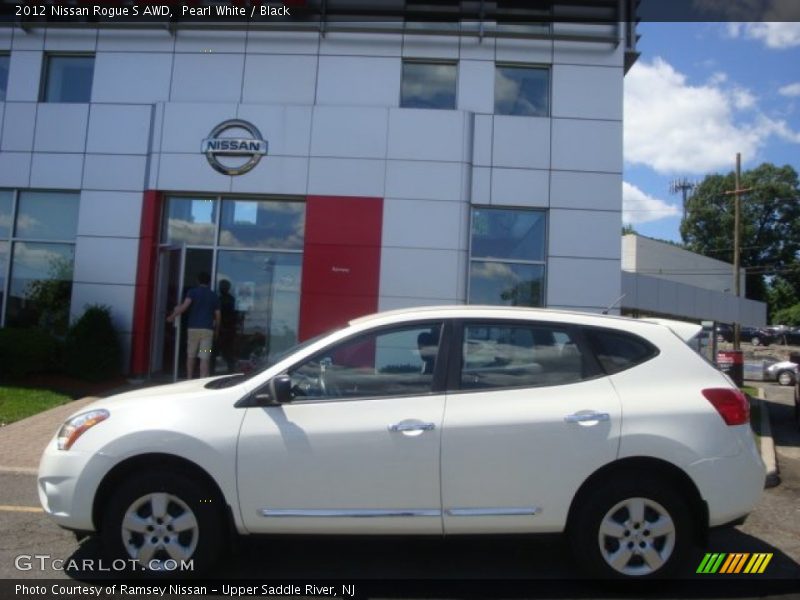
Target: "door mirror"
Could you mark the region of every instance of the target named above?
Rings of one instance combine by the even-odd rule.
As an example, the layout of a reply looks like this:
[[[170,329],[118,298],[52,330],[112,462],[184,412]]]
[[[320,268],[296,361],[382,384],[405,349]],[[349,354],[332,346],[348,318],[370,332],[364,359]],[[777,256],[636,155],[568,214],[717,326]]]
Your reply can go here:
[[[292,385],[290,376],[287,374],[281,374],[276,376],[267,383],[266,389],[262,388],[262,390],[256,393],[254,397],[257,406],[263,406],[278,405],[291,402],[292,398],[291,389]]]

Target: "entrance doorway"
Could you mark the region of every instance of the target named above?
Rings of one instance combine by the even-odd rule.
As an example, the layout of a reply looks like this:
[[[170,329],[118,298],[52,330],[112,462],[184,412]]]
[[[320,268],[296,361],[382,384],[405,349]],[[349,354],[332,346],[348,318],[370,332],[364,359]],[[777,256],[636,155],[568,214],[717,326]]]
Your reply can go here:
[[[153,343],[151,354],[151,374],[167,375],[175,380],[186,376],[186,313],[172,325],[165,318],[185,297],[189,289],[197,284],[197,275],[204,271],[211,275],[211,286],[221,299],[222,324],[212,355],[211,374],[249,371],[297,343],[298,332],[305,204],[297,201],[236,198],[171,196],[167,198],[158,264]]]
[[[172,374],[173,381],[186,376],[186,324],[188,313],[182,315],[172,323],[167,323],[166,318],[185,298],[189,290],[197,284],[197,277],[202,272],[212,273],[213,263],[213,251],[208,249],[190,248],[183,245],[162,247],[159,257],[159,277],[155,321],[155,343],[152,355],[151,373]]]

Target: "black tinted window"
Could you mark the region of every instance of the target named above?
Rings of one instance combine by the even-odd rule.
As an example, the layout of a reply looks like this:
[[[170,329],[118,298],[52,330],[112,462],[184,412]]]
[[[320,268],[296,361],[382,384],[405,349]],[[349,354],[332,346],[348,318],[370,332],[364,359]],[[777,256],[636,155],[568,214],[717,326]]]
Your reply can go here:
[[[586,371],[582,355],[570,329],[557,326],[517,324],[478,324],[466,324],[464,331],[461,389],[480,389],[561,385],[577,382],[585,378]]]
[[[597,329],[586,329],[585,333],[602,368],[608,374],[614,374],[642,363],[657,355],[658,351],[654,346],[645,340],[632,334],[616,331]]]

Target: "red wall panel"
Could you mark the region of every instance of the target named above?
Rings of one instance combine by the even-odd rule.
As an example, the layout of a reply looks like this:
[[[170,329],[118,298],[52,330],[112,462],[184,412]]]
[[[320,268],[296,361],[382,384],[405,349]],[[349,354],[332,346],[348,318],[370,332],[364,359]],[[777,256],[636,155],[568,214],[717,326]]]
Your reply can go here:
[[[383,201],[379,198],[311,196],[307,200],[305,237],[301,294],[299,337],[302,340],[343,325],[353,318],[376,312],[378,308]]]
[[[144,191],[141,217],[137,272],[136,276],[130,371],[133,376],[146,375],[149,371],[149,365],[152,336],[153,315],[155,296],[155,275],[159,238],[159,228],[162,198],[159,192],[151,190]]]

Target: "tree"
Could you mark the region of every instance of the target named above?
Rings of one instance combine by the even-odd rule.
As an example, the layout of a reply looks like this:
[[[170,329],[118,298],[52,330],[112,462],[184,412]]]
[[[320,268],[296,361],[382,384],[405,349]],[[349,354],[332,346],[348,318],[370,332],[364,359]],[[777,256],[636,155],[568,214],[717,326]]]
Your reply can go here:
[[[764,275],[778,275],[789,281],[800,293],[800,271],[795,271],[800,243],[800,184],[797,173],[789,164],[781,167],[765,163],[742,174],[741,187],[754,189],[742,196],[740,254],[742,267],[747,269],[746,297],[765,301],[767,294]],[[688,249],[733,264],[734,197],[726,192],[735,189],[735,176],[732,172],[725,175],[716,174],[707,176],[697,187],[687,203],[687,214],[681,225],[681,235]],[[798,274],[796,283],[789,278],[794,271]]]

